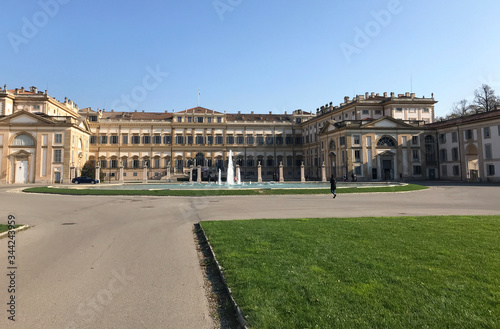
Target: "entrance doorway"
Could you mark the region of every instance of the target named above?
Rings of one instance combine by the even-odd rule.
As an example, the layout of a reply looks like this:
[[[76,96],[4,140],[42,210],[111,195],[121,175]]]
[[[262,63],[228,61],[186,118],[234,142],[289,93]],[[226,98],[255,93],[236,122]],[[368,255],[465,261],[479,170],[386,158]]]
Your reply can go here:
[[[55,172],[54,175],[54,182],[56,183],[60,183],[61,181],[61,173],[59,172]]]
[[[27,183],[28,175],[28,161],[26,160],[19,161],[19,159],[16,163],[15,179],[15,183],[23,184]]]

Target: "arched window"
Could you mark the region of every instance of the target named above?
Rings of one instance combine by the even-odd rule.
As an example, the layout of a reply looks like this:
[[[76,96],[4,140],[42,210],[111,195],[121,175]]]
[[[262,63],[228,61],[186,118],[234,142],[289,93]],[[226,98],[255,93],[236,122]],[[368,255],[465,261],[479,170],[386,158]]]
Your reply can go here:
[[[396,146],[396,142],[395,141],[392,137],[388,136],[384,136],[380,138],[377,144],[377,146],[386,147],[394,147]]]
[[[35,144],[33,138],[28,135],[24,134],[21,134],[17,136],[13,139],[12,146],[34,146]]]

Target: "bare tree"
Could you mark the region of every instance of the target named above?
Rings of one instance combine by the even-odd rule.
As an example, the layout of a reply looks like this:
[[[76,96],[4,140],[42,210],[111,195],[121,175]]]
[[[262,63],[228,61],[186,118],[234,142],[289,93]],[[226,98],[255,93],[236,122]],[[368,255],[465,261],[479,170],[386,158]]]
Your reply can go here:
[[[484,84],[475,91],[474,108],[475,113],[488,112],[495,110],[497,105],[499,104],[499,99],[495,95],[495,91],[488,85]]]
[[[461,100],[461,101],[454,103],[452,107],[451,112],[447,117],[448,119],[462,117],[469,115],[473,109],[473,108],[466,99]]]

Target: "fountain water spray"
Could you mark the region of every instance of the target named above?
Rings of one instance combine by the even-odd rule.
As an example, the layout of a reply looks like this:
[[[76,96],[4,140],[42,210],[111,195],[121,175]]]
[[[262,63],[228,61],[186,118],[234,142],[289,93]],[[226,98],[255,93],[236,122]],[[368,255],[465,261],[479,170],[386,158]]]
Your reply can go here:
[[[234,171],[232,157],[232,150],[229,150],[229,156],[228,163],[227,176],[226,185],[231,186],[229,185],[234,185]]]

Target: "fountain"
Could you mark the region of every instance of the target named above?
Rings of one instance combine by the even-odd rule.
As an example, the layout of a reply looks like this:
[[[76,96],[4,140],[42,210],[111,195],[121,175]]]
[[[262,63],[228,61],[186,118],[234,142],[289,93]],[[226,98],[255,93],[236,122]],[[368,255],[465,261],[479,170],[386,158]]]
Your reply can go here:
[[[226,185],[230,186],[233,185],[234,185],[234,171],[232,157],[232,150],[229,150],[228,167],[227,172],[227,176]]]
[[[218,183],[216,184],[220,185],[222,184],[221,175],[221,170],[219,167],[218,174]]]

